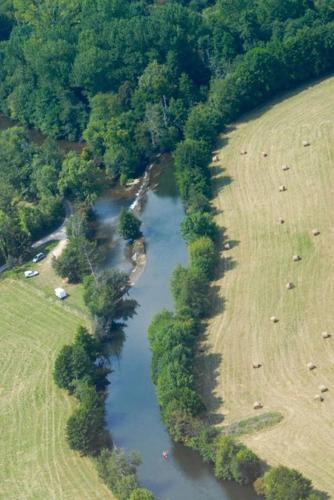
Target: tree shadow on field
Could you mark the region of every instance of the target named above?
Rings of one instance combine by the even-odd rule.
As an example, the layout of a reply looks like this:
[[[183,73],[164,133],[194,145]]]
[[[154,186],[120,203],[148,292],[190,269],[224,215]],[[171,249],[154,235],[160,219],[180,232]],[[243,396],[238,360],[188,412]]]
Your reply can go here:
[[[230,176],[225,174],[226,170],[227,169],[221,166],[215,166],[211,168],[212,190],[213,196],[216,197],[220,191],[230,184],[234,181],[233,177]]]
[[[223,402],[223,398],[215,393],[218,382],[222,360],[222,355],[217,353],[206,353],[205,347],[201,347],[198,355],[197,364],[197,378],[201,393],[205,395],[204,401],[206,405],[210,410],[206,415],[207,422],[213,425],[221,423],[224,420],[224,416],[218,412]]]

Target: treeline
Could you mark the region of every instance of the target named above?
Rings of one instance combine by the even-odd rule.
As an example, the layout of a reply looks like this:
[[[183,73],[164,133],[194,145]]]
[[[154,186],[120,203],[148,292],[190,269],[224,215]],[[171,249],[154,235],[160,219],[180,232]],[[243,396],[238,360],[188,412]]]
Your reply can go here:
[[[83,327],[79,326],[73,344],[63,346],[56,359],[54,370],[54,380],[58,387],[66,390],[77,399],[76,408],[67,421],[66,430],[66,438],[70,448],[84,455],[94,457],[98,473],[105,483],[119,500],[154,500],[153,494],[147,490],[140,488],[137,476],[137,466],[141,463],[140,458],[136,453],[131,453],[128,457],[122,449],[112,449],[111,438],[105,427],[104,408],[104,391],[108,383],[107,376],[110,371],[110,366],[103,354],[103,345]]]

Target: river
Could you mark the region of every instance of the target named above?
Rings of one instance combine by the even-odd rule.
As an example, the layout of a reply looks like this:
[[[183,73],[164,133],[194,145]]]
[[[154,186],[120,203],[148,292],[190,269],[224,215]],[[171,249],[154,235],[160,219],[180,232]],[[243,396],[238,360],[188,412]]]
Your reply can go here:
[[[234,484],[217,481],[214,477],[211,467],[203,463],[198,454],[183,446],[172,442],[162,423],[153,384],[150,377],[150,353],[147,336],[148,327],[153,316],[164,308],[172,308],[172,300],[169,288],[170,275],[178,264],[187,264],[187,250],[179,231],[179,226],[184,214],[183,208],[176,189],[175,180],[170,167],[165,167],[148,191],[145,196],[141,214],[142,226],[147,248],[147,264],[142,274],[130,293],[131,297],[138,302],[137,314],[128,322],[124,332],[126,337],[123,347],[118,355],[112,356],[113,372],[110,376],[110,384],[106,401],[107,424],[115,444],[128,450],[135,449],[140,452],[143,462],[139,469],[139,477],[142,484],[153,491],[160,499],[181,500],[253,500],[257,497],[251,488],[241,487]],[[96,210],[102,232],[113,234],[118,212],[122,206],[129,206],[134,197],[122,198],[106,196],[97,201]],[[108,259],[108,265],[116,265],[126,270],[130,270],[130,264],[124,256],[124,243],[118,239]],[[168,450],[170,458],[166,461],[162,458],[162,450]]]

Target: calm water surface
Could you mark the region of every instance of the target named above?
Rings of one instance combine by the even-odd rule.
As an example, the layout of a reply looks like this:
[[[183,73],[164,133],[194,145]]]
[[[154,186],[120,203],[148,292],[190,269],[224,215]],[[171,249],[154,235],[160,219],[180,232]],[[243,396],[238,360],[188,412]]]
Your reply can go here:
[[[110,376],[109,393],[106,402],[107,423],[116,446],[139,450],[143,460],[138,472],[141,483],[152,490],[160,499],[181,500],[253,500],[257,498],[251,489],[217,481],[214,477],[211,469],[201,461],[199,455],[181,445],[174,444],[169,437],[161,420],[154,387],[150,378],[150,352],[147,337],[147,330],[153,316],[163,308],[172,308],[172,301],[169,289],[169,279],[176,264],[187,264],[187,250],[179,232],[179,224],[184,215],[183,209],[175,187],[175,182],[168,167],[160,176],[157,187],[148,191],[141,216],[143,223],[142,227],[147,245],[147,265],[137,284],[131,289],[131,297],[138,301],[137,313],[127,324],[125,331],[126,339],[120,355],[112,358],[114,371]],[[116,200],[106,197],[99,201],[96,210],[101,222],[102,232],[112,231],[120,206],[129,206],[132,200]],[[118,240],[114,252],[110,253],[109,262],[126,268],[128,264],[122,260],[123,244]],[[163,450],[169,450],[169,458],[166,462],[161,455]]]

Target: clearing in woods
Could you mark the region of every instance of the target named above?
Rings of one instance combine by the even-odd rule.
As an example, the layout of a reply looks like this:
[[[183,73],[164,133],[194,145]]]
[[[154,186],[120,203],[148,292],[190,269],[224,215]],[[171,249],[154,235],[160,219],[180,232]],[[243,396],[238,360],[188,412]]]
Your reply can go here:
[[[282,412],[284,419],[272,428],[247,436],[242,440],[270,464],[281,464],[296,468],[313,480],[314,485],[334,495],[334,215],[334,77],[309,86],[246,117],[222,136],[223,149],[219,152],[219,163],[213,166],[214,185],[216,189],[215,205],[218,211],[217,221],[225,231],[225,241],[231,241],[231,249],[223,251],[223,273],[215,284],[219,289],[220,301],[217,314],[209,323],[205,338],[208,350],[204,360],[203,393],[211,410],[225,416],[224,424],[269,411]],[[323,403],[313,399],[322,383],[328,387]],[[263,404],[263,410],[253,410],[255,400]],[[331,332],[333,337],[323,340],[322,331]],[[300,254],[302,261],[293,262],[293,254]],[[308,362],[315,362],[316,368],[311,371],[307,367]],[[262,368],[253,369],[252,362],[262,363]],[[315,227],[321,232],[317,237],[311,233]],[[276,316],[280,321],[272,324],[270,316]],[[287,282],[292,282],[296,288],[286,289]],[[285,192],[278,191],[281,185],[288,187]],[[303,146],[303,140],[311,142],[307,148]],[[290,170],[282,170],[282,165],[288,165]],[[285,223],[279,225],[278,218],[283,218]]]
[[[71,311],[71,300],[76,299],[75,292],[67,303],[57,303],[53,296],[51,287],[56,279],[47,260],[29,268],[38,268],[41,272],[40,277],[25,281],[7,278],[0,281],[0,364],[1,368],[0,391],[0,420],[1,436],[0,459],[0,498],[8,499],[69,499],[73,500],[112,499],[112,495],[99,479],[92,462],[71,451],[65,442],[65,424],[74,407],[74,399],[56,387],[53,381],[52,374],[55,358],[61,347],[66,343],[71,342],[78,325],[86,323],[79,306]],[[46,295],[42,289],[48,288],[50,293]],[[49,281],[49,287],[45,281],[45,275]],[[41,289],[37,289],[38,283]]]

